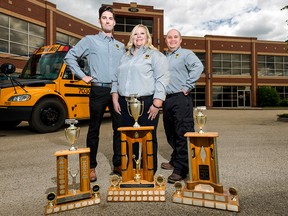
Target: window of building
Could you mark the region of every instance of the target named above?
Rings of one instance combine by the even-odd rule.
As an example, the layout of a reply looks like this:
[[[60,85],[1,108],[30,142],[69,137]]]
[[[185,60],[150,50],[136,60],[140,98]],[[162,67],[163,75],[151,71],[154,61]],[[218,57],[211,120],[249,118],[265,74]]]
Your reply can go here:
[[[213,91],[212,95],[213,99],[213,107],[249,107],[250,105],[251,98],[250,97],[250,91],[251,91],[249,86],[213,86]]]
[[[80,39],[66,34],[58,32],[56,32],[56,43],[66,45],[75,46],[80,40]]]
[[[206,100],[205,93],[205,86],[197,86],[196,84],[196,88],[194,88],[191,92],[191,93],[193,96],[193,100],[194,104],[193,105],[194,107],[201,106],[205,106],[205,98]]]
[[[206,53],[196,53],[195,51],[195,54],[201,61],[204,67],[204,69],[202,73],[203,74],[205,75],[205,70],[206,60],[205,62],[206,57]]]
[[[212,70],[214,75],[251,75],[251,56],[247,54],[230,54],[220,53],[216,53],[212,55]]]
[[[153,27],[153,19],[142,18],[126,17],[117,16],[116,19],[116,24],[114,28],[115,31],[122,32],[128,32],[130,33],[135,26],[139,24],[142,24],[146,26],[147,26],[151,35],[154,32],[152,31]]]
[[[286,99],[288,99],[288,86],[277,86],[273,87],[272,85],[272,88],[275,88],[280,97],[281,100]]]
[[[44,45],[45,41],[45,28],[22,20],[17,18],[8,16],[0,13],[0,52],[3,52],[23,56],[28,56],[36,49]]]
[[[288,76],[288,56],[273,56],[259,55],[257,56],[258,76]]]

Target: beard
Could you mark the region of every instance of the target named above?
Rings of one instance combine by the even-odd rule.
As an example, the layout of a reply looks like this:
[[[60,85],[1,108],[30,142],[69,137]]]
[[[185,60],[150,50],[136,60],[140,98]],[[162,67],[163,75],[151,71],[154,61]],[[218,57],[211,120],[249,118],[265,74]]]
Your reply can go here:
[[[102,24],[101,27],[103,32],[108,33],[112,33],[113,31],[114,25],[110,24],[108,25],[106,24]]]

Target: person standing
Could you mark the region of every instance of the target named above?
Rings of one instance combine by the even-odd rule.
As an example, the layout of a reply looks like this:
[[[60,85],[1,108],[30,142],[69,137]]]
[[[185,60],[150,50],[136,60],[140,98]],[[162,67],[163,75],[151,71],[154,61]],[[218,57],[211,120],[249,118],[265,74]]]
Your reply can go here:
[[[144,102],[144,110],[142,115],[137,122],[142,126],[154,126],[154,129],[152,133],[153,147],[153,159],[154,175],[157,170],[157,157],[158,145],[156,133],[159,119],[159,110],[166,96],[166,87],[169,81],[168,63],[166,57],[153,46],[151,36],[147,27],[141,24],[134,27],[130,35],[129,41],[127,44],[127,53],[122,57],[120,65],[116,74],[115,79],[113,79],[111,92],[115,111],[122,115],[122,122],[121,126],[132,126],[134,123],[134,119],[129,114],[127,107],[127,103],[126,99],[130,97],[133,94],[137,94],[137,99]]]
[[[101,31],[95,35],[88,35],[81,39],[67,54],[64,60],[75,75],[87,83],[91,83],[91,89],[89,99],[90,120],[86,143],[90,150],[90,181],[93,182],[97,180],[96,171],[97,162],[96,158],[99,144],[99,139],[100,127],[106,107],[108,106],[112,119],[113,137],[113,148],[114,154],[112,159],[114,167],[113,171],[121,175],[121,149],[120,132],[117,131],[121,118],[121,117],[118,113],[114,111],[113,106],[112,98],[110,93],[112,84],[112,78],[116,71],[122,56],[125,52],[124,44],[116,40],[113,36],[113,30],[116,23],[113,9],[109,6],[102,6],[99,10],[99,22],[101,26]],[[87,75],[81,70],[77,60],[80,59],[87,59],[90,74]]]
[[[167,34],[165,41],[168,48],[168,52],[166,56],[169,62],[170,82],[167,88],[167,94],[165,102],[163,104],[163,118],[164,128],[168,144],[172,147],[173,151],[169,162],[165,162],[161,164],[161,168],[169,170],[173,170],[172,174],[168,177],[168,183],[174,183],[187,177],[188,171],[188,163],[187,138],[183,136],[187,132],[194,132],[193,105],[193,99],[190,93],[195,86],[196,82],[199,78],[204,68],[203,65],[197,56],[190,50],[181,48],[182,37],[179,31],[175,29],[170,29]]]

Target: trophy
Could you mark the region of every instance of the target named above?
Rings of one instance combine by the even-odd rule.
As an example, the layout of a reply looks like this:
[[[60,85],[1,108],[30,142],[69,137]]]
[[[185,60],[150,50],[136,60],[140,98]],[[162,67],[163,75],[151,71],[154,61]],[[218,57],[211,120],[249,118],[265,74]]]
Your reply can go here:
[[[140,167],[140,163],[141,155],[139,155],[139,158],[137,160],[135,159],[136,157],[134,153],[133,156],[132,156],[136,164],[136,173],[134,177],[135,182],[138,182],[138,184],[141,180]]]
[[[110,181],[111,187],[112,185],[114,189],[116,189],[117,185],[118,187],[121,181],[121,178],[117,175],[115,174],[111,176]]]
[[[201,134],[204,133],[203,128],[206,123],[207,119],[207,116],[203,114],[203,111],[206,110],[206,106],[198,106],[200,107],[196,107],[195,110],[196,113],[194,117],[197,125],[198,125],[199,129],[199,133]]]
[[[53,192],[49,192],[51,193],[48,193],[47,197],[46,197],[48,201],[48,208],[53,208],[55,206],[56,198],[56,194]]]
[[[236,189],[237,188],[231,187],[229,188],[229,192],[231,196],[231,200],[233,201],[237,201],[237,197],[238,193]]]
[[[165,185],[165,177],[163,175],[159,174],[156,178],[155,176],[155,181],[156,183],[160,188]]]
[[[134,154],[132,155],[132,159],[133,158],[136,165],[135,170],[136,172],[134,177],[134,181],[138,183],[141,181],[141,177],[140,170],[141,165],[142,149],[142,143],[139,142],[139,148],[138,155],[138,159],[136,159],[136,155]]]
[[[92,191],[94,198],[100,198],[100,194],[99,189],[100,191],[100,186],[97,184],[92,187]]]
[[[79,169],[77,169],[75,173],[70,167],[69,169],[69,173],[72,178],[72,194],[74,194],[74,196],[77,192],[76,178],[79,172]]]
[[[137,99],[137,94],[132,94],[127,98],[126,99],[127,103],[127,107],[129,115],[134,118],[135,122],[136,123],[132,126],[135,128],[141,127],[140,126],[138,123],[138,118],[143,114],[144,106],[144,102]]]
[[[75,124],[76,124],[79,122],[75,119],[66,119],[65,122],[66,124],[70,124],[71,125],[67,128],[65,128],[65,134],[66,138],[70,143],[71,146],[69,150],[72,151],[78,150],[77,149],[74,145],[74,143],[79,136],[80,134],[80,127],[76,127]]]
[[[180,181],[176,181],[174,184],[175,189],[176,191],[176,195],[181,195],[182,191],[182,183]]]

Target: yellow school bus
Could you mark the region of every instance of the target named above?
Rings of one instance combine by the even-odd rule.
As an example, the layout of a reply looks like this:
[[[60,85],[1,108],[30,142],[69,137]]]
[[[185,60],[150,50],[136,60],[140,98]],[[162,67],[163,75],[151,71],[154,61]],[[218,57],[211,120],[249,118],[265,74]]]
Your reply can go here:
[[[4,128],[11,127],[15,127],[23,121],[28,121],[31,128],[40,133],[46,133],[56,131],[63,126],[66,118],[74,118],[80,120],[89,118],[89,101],[90,85],[86,83],[74,76],[69,68],[65,64],[63,60],[68,51],[72,47],[65,45],[50,45],[41,47],[34,52],[27,62],[20,76],[16,78],[10,75],[15,70],[15,66],[10,64],[3,64],[1,67],[1,72],[7,76],[7,80],[0,80],[0,127]],[[83,71],[89,75],[86,65],[86,60],[80,59],[80,64]]]

